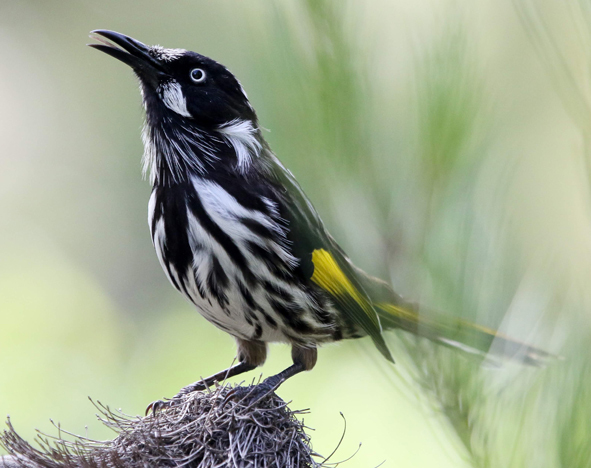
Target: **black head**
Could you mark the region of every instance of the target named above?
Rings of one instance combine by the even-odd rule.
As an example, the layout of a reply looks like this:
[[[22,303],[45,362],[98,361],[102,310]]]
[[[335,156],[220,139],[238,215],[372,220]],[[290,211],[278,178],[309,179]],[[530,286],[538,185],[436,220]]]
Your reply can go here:
[[[91,33],[101,43],[89,45],[114,57],[130,66],[138,77],[142,85],[144,100],[148,114],[152,112],[163,113],[171,112],[182,118],[191,120],[203,128],[214,128],[237,119],[251,121],[256,127],[256,116],[241,85],[231,72],[221,64],[205,56],[182,49],[169,49],[158,46],[148,46],[127,36],[109,30],[96,30]]]

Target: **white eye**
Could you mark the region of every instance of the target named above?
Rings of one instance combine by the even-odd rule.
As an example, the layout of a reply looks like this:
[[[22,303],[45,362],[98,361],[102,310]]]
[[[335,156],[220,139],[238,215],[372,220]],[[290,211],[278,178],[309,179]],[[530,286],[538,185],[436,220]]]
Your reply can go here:
[[[196,69],[191,70],[190,75],[191,79],[196,83],[201,83],[205,81],[206,76],[205,71],[199,68],[194,68]]]

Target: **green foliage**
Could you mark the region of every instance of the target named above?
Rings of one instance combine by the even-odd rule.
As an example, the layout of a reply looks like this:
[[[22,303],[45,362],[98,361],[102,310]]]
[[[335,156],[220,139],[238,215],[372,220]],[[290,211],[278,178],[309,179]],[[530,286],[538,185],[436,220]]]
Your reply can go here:
[[[475,163],[482,158],[482,148],[475,146],[475,140],[480,137],[484,94],[474,61],[475,52],[467,45],[468,37],[463,25],[453,22],[427,48],[426,53],[420,51],[414,84],[418,102],[418,141],[421,172],[425,178],[425,190],[435,191],[442,186],[452,185],[454,181],[449,179],[455,175],[463,173],[464,166]]]
[[[417,162],[414,174],[419,201],[411,204],[413,209],[384,215],[419,222],[422,241],[398,246],[410,251],[424,278],[421,286],[427,289],[423,300],[441,310],[495,327],[514,319],[527,329],[505,326],[508,334],[528,340],[536,338],[528,329],[536,323],[542,348],[550,334],[543,320],[551,303],[557,308],[563,293],[559,282],[551,286],[547,305],[517,301],[526,311],[513,310],[510,317],[505,316],[508,305],[531,286],[523,277],[527,266],[520,261],[521,255],[504,223],[510,198],[504,196],[490,201],[490,213],[480,213],[472,197],[478,192],[481,174],[490,162],[487,158],[499,136],[492,96],[475,47],[470,42],[473,32],[455,16],[447,16],[441,33],[434,33],[430,41],[416,51],[415,68],[409,88],[414,92],[416,119],[414,150]],[[541,369],[524,368],[519,362],[483,362],[401,334],[396,335],[394,354],[407,372],[400,372],[414,393],[418,389],[440,416],[440,422],[450,430],[450,443],[475,466],[587,466],[591,461],[585,440],[590,434],[587,414],[575,405],[588,409],[581,391],[586,373],[580,371],[579,365],[586,367],[586,360],[569,363],[556,361]],[[334,148],[338,154],[330,159],[345,179],[350,181],[352,176],[345,173],[357,170],[344,160],[351,149],[358,151],[360,145],[349,142],[366,142],[372,139],[371,129],[359,123],[361,117],[375,110],[352,105],[342,106],[339,100],[343,89],[355,97],[369,80],[364,75],[354,49],[346,52],[349,40],[334,25],[346,23],[343,12],[336,13],[331,2],[308,3],[309,36],[314,52],[311,62],[299,61],[298,68],[306,70],[306,88],[313,93],[315,104],[328,108],[319,113],[323,122],[323,148]],[[497,184],[507,191],[512,185],[512,167],[504,167]],[[373,175],[381,169],[372,166],[373,158],[363,158],[363,168],[356,174]],[[392,186],[371,189],[373,197],[384,196]],[[383,209],[392,206],[382,200],[371,200]],[[348,137],[343,137],[331,127],[335,122]],[[565,405],[563,395],[572,395],[572,405]],[[334,143],[335,137],[345,144],[346,148]],[[386,230],[388,225],[378,222],[379,229]],[[386,238],[391,234],[385,230],[380,237]],[[342,73],[347,73],[350,81],[343,79]],[[391,160],[396,163],[394,147]]]

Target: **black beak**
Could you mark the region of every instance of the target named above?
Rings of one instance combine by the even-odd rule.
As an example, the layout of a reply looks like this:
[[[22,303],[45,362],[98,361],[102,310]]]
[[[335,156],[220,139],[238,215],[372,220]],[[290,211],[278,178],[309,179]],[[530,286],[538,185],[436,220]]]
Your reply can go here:
[[[88,44],[89,46],[99,50],[129,65],[142,80],[150,84],[155,88],[158,85],[159,79],[164,73],[161,63],[150,54],[150,48],[144,44],[132,38],[116,32],[107,30],[95,30],[91,32],[90,37],[100,42],[100,44]]]

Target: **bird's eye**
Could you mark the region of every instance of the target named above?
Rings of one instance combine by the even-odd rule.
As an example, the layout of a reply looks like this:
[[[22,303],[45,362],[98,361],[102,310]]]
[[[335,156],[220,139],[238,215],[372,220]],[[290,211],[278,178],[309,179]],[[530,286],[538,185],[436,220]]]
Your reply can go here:
[[[205,71],[199,68],[194,68],[196,69],[191,70],[190,75],[191,79],[196,83],[201,83],[205,81],[206,76]]]

